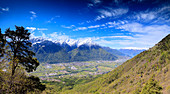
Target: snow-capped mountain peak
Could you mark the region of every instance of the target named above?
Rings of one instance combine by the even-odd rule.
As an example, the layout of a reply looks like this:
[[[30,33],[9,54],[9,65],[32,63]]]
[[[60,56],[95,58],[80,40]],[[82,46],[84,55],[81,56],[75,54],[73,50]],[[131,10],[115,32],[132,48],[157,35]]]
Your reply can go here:
[[[45,39],[41,37],[37,38],[32,38],[31,37],[30,42],[32,42],[32,45],[34,45],[38,43],[40,43],[46,40],[47,39]]]
[[[76,45],[78,47],[82,45],[88,45],[89,46],[96,45],[96,42],[95,44],[91,38],[85,38],[87,39],[84,38],[76,40],[74,39],[67,39],[63,40],[55,39],[57,40],[51,39],[49,39],[40,37],[38,38],[33,38],[30,40],[32,43],[34,45],[38,43],[40,43],[44,41],[50,41],[57,44],[57,43],[61,44],[61,45],[65,43],[69,45],[70,46]]]
[[[77,41],[77,46],[80,46],[85,44],[86,45],[91,46],[96,44],[91,40],[93,39],[90,38],[86,38],[88,39],[81,39]]]

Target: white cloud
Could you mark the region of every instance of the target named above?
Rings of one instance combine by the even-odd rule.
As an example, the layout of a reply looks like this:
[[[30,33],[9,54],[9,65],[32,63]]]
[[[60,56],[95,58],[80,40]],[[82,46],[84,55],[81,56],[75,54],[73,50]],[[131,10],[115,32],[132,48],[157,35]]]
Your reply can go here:
[[[5,8],[1,8],[2,11],[9,11],[9,8],[7,7]]]
[[[156,18],[157,16],[155,12],[141,12],[137,14],[133,17],[139,21],[143,21],[147,22],[152,20]]]
[[[34,11],[30,11],[30,15],[31,14],[33,15],[29,18],[33,21],[37,16],[36,13]]]
[[[56,22],[54,20],[57,18],[61,17],[57,15],[58,16],[52,17],[49,21],[48,19],[47,23],[52,23],[50,22],[54,21],[55,24]]]
[[[130,19],[136,19],[138,21],[145,22],[158,23],[162,23],[166,22],[169,23],[170,21],[170,11],[169,13],[170,9],[170,6],[165,6],[163,7],[150,10],[142,11],[138,13],[137,13],[133,16],[130,17]]]
[[[142,29],[144,29],[142,25],[138,23],[128,23],[130,24],[120,25],[116,28],[118,29],[122,29],[126,31],[135,32],[146,32]]]
[[[45,30],[49,30],[46,28],[42,28],[30,27],[26,27],[26,29],[28,29],[32,32],[36,30],[42,31]]]
[[[34,27],[26,27],[26,29],[30,30],[31,36],[30,34],[31,38],[36,38],[35,34],[34,36],[35,32],[33,32],[37,29]]]
[[[79,27],[75,29],[72,30],[74,31],[84,30],[91,29],[98,28],[102,26],[105,26],[105,24],[101,24],[103,25],[95,25],[84,27]],[[91,31],[90,30],[90,32],[91,32]]]
[[[95,21],[100,20],[106,18],[105,16],[101,15],[96,17]]]
[[[94,5],[90,3],[86,6],[91,7],[95,6]]]
[[[146,26],[138,23],[127,23],[129,24],[119,25],[118,29],[122,29],[126,31],[133,32],[143,33],[147,33],[154,32],[154,33],[159,32],[170,32],[170,26],[166,25],[150,25]]]
[[[42,37],[45,38],[46,38],[45,32],[44,34],[42,31],[47,30],[49,29],[45,28],[41,28],[31,27],[26,27],[26,29],[30,30],[31,36],[30,34],[31,38],[33,38],[40,37],[40,36],[35,36],[35,30],[37,30],[42,34],[41,37]]]
[[[88,7],[90,8],[100,4],[103,2],[100,0],[90,0],[91,2],[92,3],[88,3],[87,6]]]
[[[155,24],[156,23],[160,22],[158,23],[162,22],[165,22],[170,23],[170,11],[169,13],[170,9],[170,6],[165,6],[156,10],[156,14],[158,18],[155,20]]]
[[[72,30],[74,31],[85,30],[89,29],[86,27],[79,27],[75,29]]]
[[[93,29],[91,28],[96,28],[100,27],[100,25],[97,25],[93,26],[88,26],[88,28]]]
[[[58,40],[63,41],[68,39],[70,38],[66,35],[61,33],[56,32],[52,32],[54,33],[48,34],[48,38],[55,40]]]
[[[118,21],[118,22],[113,21],[113,22],[108,22],[103,24],[99,24],[99,25],[91,25],[91,26],[87,26],[87,27],[78,27],[76,29],[73,29],[73,31],[79,31],[79,30],[95,29],[96,28],[104,29],[104,28],[113,28],[113,27],[117,27],[117,28],[120,29],[120,27],[119,28],[116,26],[123,25],[123,24],[127,24],[129,22],[125,20],[124,21]],[[64,25],[62,27],[64,27],[64,28],[71,28],[71,26],[67,27],[65,26]],[[75,26],[72,26],[72,27],[75,27]],[[101,27],[101,28],[100,28]]]
[[[31,14],[35,15],[36,13],[34,11],[30,11]]]
[[[100,26],[104,26],[103,27],[107,25],[103,24]]]
[[[99,37],[103,39],[113,38],[117,38],[128,39],[135,39],[131,36],[102,36],[104,37]]]
[[[38,31],[43,35],[40,37],[44,38],[47,38],[45,33],[42,31]]]
[[[46,28],[37,28],[37,30],[41,30],[41,31],[45,30],[49,30]]]
[[[91,21],[86,21],[86,23],[91,23]]]
[[[28,29],[32,32],[36,30],[36,28],[34,27],[26,27],[26,29]]]
[[[95,41],[100,44],[105,46],[109,46],[113,48],[129,48],[138,49],[145,48],[143,49],[149,48],[153,46],[157,43],[163,38],[170,33],[170,26],[166,25],[148,25],[146,26],[142,24],[138,23],[123,23],[125,24],[120,24],[114,27],[121,27],[118,29],[125,30],[122,32],[128,32],[133,33],[129,36],[106,36],[98,38],[97,37]]]
[[[126,8],[120,8],[116,9],[110,8],[106,8],[108,9],[101,9],[97,12],[101,14],[100,15],[96,17],[95,21],[98,20],[99,20],[109,17],[113,17],[114,18],[122,15],[127,13],[128,11],[128,9]]]
[[[61,27],[69,29],[73,29],[71,28],[75,27],[75,25],[65,26],[66,25],[61,25]]]
[[[101,0],[90,0],[93,2],[91,3],[97,4],[101,3]]]
[[[52,41],[57,41],[62,43],[63,42],[67,40],[68,39],[70,39],[69,36],[68,36],[63,33],[54,32],[49,34],[44,33],[42,30],[40,30],[38,31],[42,34],[37,35],[39,36],[35,35],[36,32],[31,32],[31,38],[42,38]]]

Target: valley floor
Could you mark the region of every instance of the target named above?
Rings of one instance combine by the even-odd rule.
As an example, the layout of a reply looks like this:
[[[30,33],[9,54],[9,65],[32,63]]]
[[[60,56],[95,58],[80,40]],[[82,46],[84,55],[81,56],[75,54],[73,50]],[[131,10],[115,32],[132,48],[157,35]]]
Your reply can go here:
[[[75,86],[79,84],[81,84],[92,81],[93,80],[96,78],[100,77],[101,75],[109,72],[116,68],[118,66],[122,64],[128,59],[119,59],[115,61],[92,61],[76,62],[64,63],[50,64],[44,63],[40,64],[40,65],[35,72],[30,73],[29,75],[33,75],[39,77],[42,81],[47,87],[46,91],[44,92],[62,92],[62,91],[71,89]]]
[[[66,78],[72,76],[77,77],[81,77],[91,75],[96,75],[103,74],[107,73],[111,71],[115,68],[120,65],[128,59],[119,59],[115,61],[93,61],[77,62],[64,63],[50,64],[44,63],[40,64],[40,65],[35,72],[29,73],[32,75],[40,77],[43,81],[44,80],[48,78],[58,77],[59,78],[64,78],[62,77]]]

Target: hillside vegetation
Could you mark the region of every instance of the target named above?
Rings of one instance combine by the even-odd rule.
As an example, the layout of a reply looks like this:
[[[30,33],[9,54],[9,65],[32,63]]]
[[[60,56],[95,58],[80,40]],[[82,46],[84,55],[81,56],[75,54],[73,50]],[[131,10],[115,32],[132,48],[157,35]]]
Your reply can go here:
[[[139,54],[133,58],[127,61],[112,71],[95,80],[88,83],[79,85],[70,90],[63,92],[65,94],[72,94],[79,93],[77,94],[89,93],[104,94],[102,93],[115,94],[162,94],[160,93],[166,94],[170,94],[170,34],[169,34],[157,44],[153,47],[148,50],[143,52]]]

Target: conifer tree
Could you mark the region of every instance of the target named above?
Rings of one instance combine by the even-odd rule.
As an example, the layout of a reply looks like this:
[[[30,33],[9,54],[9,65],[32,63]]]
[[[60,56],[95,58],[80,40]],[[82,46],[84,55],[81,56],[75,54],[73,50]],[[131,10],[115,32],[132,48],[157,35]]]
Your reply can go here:
[[[29,72],[30,72],[36,69],[36,68],[39,64],[39,63],[35,57],[34,59],[35,53],[28,49],[32,46],[30,45],[32,45],[30,41],[29,42],[30,34],[27,29],[26,31],[25,28],[21,26],[22,27],[15,26],[16,28],[15,32],[14,30],[10,30],[10,28],[8,28],[5,32],[5,36],[7,45],[9,45],[11,56],[10,60],[14,61],[12,63],[12,75],[14,75],[15,71],[18,66],[18,64],[22,64],[28,73]]]

